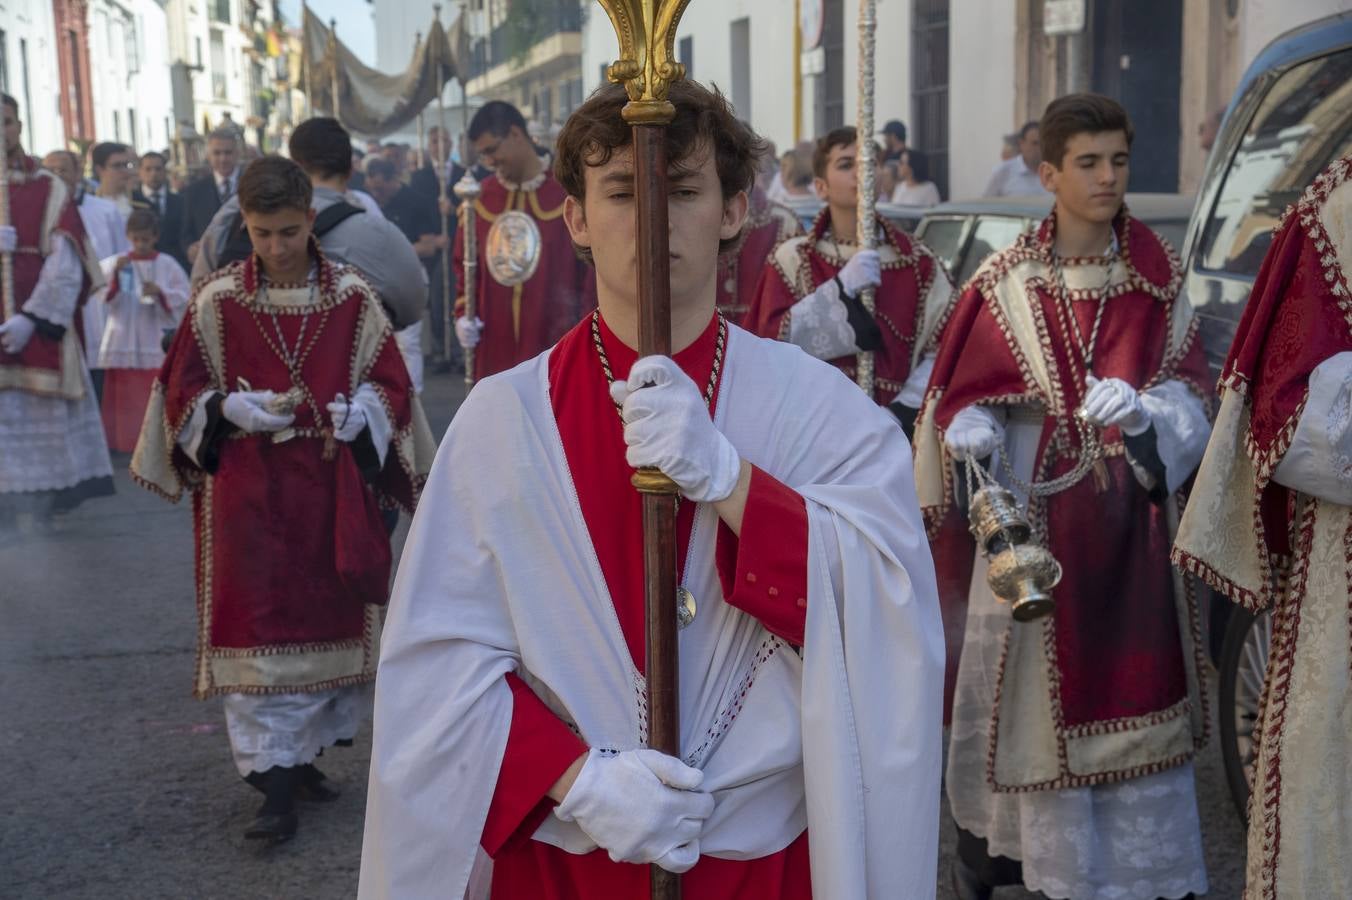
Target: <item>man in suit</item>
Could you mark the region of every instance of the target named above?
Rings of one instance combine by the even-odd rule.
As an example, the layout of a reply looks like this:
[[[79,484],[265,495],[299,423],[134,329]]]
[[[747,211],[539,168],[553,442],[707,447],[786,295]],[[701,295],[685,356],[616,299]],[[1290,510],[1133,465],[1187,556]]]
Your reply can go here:
[[[181,237],[188,261],[195,260],[200,240],[218,209],[234,192],[238,183],[240,149],[238,136],[234,130],[223,126],[212,131],[208,136],[207,151],[210,174],[191,183],[182,194],[184,207]]]
[[[409,179],[409,190],[419,206],[418,222],[432,225],[438,238],[441,232],[441,218],[446,213],[449,240],[454,241],[457,221],[452,209],[459,204],[454,194],[455,184],[463,177],[465,169],[451,159],[451,138],[441,126],[433,126],[427,132],[427,149],[424,165],[412,173]],[[429,308],[434,357],[442,357],[444,350],[445,316],[443,305],[446,301],[443,295],[442,254],[439,247],[432,253],[423,255],[427,245],[424,240],[421,249],[415,244],[427,272],[429,287]],[[451,341],[452,360],[440,359],[436,365],[438,371],[448,371],[460,357],[460,349],[457,342]],[[439,190],[438,168],[445,176],[445,194]],[[449,205],[444,211],[438,197],[447,201]],[[456,276],[452,273],[451,282],[453,287]],[[477,177],[488,177],[485,171]]]
[[[142,155],[139,166],[140,187],[132,193],[134,206],[148,208],[156,213],[160,226],[160,235],[156,245],[157,250],[174,258],[187,272],[190,268],[182,240],[184,205],[182,196],[170,190],[167,180],[166,157],[160,153],[151,151]]]

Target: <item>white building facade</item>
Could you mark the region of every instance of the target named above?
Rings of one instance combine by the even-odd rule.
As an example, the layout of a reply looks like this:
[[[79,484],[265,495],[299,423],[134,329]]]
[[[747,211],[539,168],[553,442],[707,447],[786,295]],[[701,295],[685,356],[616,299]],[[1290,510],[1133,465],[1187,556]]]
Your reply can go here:
[[[55,29],[52,3],[33,0],[0,0],[0,89],[14,97],[20,105],[20,117],[24,127],[23,145],[28,152],[40,156],[52,150],[65,147],[65,133],[60,111],[61,87],[55,41]]]
[[[91,58],[97,61],[93,89],[96,134],[100,141],[110,140],[128,144],[138,151],[163,150],[171,145],[174,125],[169,62],[167,21],[163,4],[154,0],[92,0],[88,9]]]

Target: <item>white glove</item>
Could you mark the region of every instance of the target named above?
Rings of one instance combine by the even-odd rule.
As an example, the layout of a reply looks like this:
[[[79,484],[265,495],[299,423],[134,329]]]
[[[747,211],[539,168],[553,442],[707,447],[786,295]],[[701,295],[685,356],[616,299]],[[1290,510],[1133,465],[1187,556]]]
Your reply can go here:
[[[1004,429],[989,411],[978,407],[968,406],[958,412],[951,421],[943,436],[944,443],[952,455],[959,460],[973,459],[978,460],[989,456],[1004,443]]]
[[[338,393],[333,401],[326,406],[334,429],[334,435],[336,439],[345,442],[351,442],[358,436],[367,425],[367,419],[362,407],[347,400],[343,393]]]
[[[1085,380],[1088,389],[1082,408],[1088,421],[1101,428],[1117,425],[1128,436],[1140,435],[1151,426],[1151,418],[1138,393],[1129,383],[1117,378],[1108,378],[1100,380],[1091,375]]]
[[[692,868],[699,859],[699,837],[704,822],[714,810],[713,795],[698,790],[704,773],[653,749],[635,749],[608,756],[593,748],[564,800],[554,809],[554,815],[564,822],[574,822],[616,861],[639,864],[656,863],[671,872],[680,873]]]
[[[222,416],[246,433],[277,432],[291,425],[294,420],[294,414],[280,415],[268,412],[265,406],[277,396],[273,391],[235,391],[227,394],[221,406]]]
[[[20,314],[0,324],[0,345],[7,353],[18,354],[22,352],[36,331],[36,323],[27,316]]]
[[[634,467],[656,467],[676,483],[685,497],[696,502],[715,502],[725,499],[733,493],[740,475],[741,460],[736,450],[714,425],[701,391],[670,357],[650,356],[638,360],[631,370],[627,382],[611,382],[610,393],[615,402],[621,404],[628,463]]]
[[[465,316],[456,318],[455,325],[456,336],[462,348],[469,349],[476,347],[479,342],[483,328],[483,321],[477,317],[472,320]]]
[[[11,253],[15,251],[17,247],[17,229],[13,226],[0,226],[0,252],[7,253]]]
[[[881,262],[877,250],[860,249],[849,259],[837,275],[848,295],[856,297],[864,287],[878,287],[881,283]]]

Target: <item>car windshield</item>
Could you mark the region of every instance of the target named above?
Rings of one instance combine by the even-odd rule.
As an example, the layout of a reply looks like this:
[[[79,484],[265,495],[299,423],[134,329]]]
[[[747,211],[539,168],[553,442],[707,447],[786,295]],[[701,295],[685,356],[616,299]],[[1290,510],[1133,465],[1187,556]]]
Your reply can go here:
[[[986,257],[1013,244],[1018,237],[1030,224],[1022,217],[998,216],[982,216],[978,221],[962,263],[961,269],[956,275],[955,281],[960,285],[964,285],[977,270]]]
[[[961,248],[960,243],[966,219],[961,217],[934,217],[926,220],[921,237],[925,245],[929,247],[946,267],[951,274],[958,260],[958,255]]]
[[[1199,257],[1202,268],[1254,278],[1272,239],[1272,231],[1286,207],[1297,200],[1309,184],[1332,161],[1352,151],[1352,50],[1346,50],[1293,67],[1276,81],[1262,101],[1232,161],[1202,238]]]

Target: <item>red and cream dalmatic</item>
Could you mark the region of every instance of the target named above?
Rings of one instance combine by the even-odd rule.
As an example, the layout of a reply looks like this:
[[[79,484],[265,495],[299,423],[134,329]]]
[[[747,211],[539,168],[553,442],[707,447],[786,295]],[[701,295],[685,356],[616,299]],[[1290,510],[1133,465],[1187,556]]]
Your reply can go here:
[[[1352,897],[1352,868],[1347,855],[1352,836],[1347,807],[1352,778],[1347,752],[1352,713],[1348,690],[1352,666],[1352,342],[1352,156],[1326,169],[1284,218],[1267,253],[1222,374],[1220,411],[1174,548],[1174,560],[1250,610],[1272,613],[1272,641],[1258,734],[1258,755],[1251,799],[1245,897]]]
[[[328,262],[312,244],[317,263],[314,285],[264,285],[255,256],[223,268],[198,285],[154,388],[132,464],[132,475],[145,487],[175,502],[186,488],[193,496],[197,554],[198,642],[195,693],[203,698],[225,693],[266,694],[316,691],[370,681],[375,675],[378,604],[385,603],[390,565],[389,546],[376,502],[386,496],[411,511],[430,465],[433,441],[377,297],[357,270]],[[296,409],[293,438],[278,443],[267,433],[230,432],[209,454],[210,398],[239,389],[243,378],[255,390],[287,391],[297,381],[307,396]],[[354,452],[335,442],[325,405],[341,393],[363,407],[380,470],[367,485]],[[299,377],[294,380],[285,355],[294,349]]]
[[[749,212],[741,234],[731,249],[720,254],[717,278],[717,306],[720,313],[733,322],[740,322],[748,311],[767,261],[775,248],[784,241],[803,233],[802,225],[793,211],[782,205],[769,200],[764,191],[755,186],[749,194]]]
[[[830,236],[830,209],[822,209],[809,233],[782,242],[770,257],[752,305],[742,325],[758,335],[796,343],[811,355],[831,362],[853,379],[857,349],[834,279],[859,248],[853,242],[835,241]],[[882,333],[882,346],[875,354],[875,401],[885,405],[898,396],[914,373],[912,408],[919,402],[928,374],[921,362],[934,351],[934,344],[953,302],[952,284],[941,264],[925,244],[900,232],[880,216],[877,221],[882,282],[875,292],[875,319]]]
[[[1172,770],[1188,763],[1207,733],[1199,625],[1194,597],[1167,562],[1179,488],[1194,471],[1207,437],[1206,368],[1191,307],[1179,295],[1181,272],[1176,256],[1147,226],[1123,213],[1114,223],[1114,245],[1101,257],[1055,258],[1055,215],[986,262],[963,291],[944,333],[915,436],[917,494],[931,528],[937,527],[954,503],[953,463],[943,439],[958,413],[985,415],[1005,439],[1000,453],[1021,480],[1050,481],[1074,469],[1082,454],[1075,414],[1085,400],[1087,375],[1121,379],[1136,390],[1151,420],[1165,485],[1129,453],[1118,426],[1099,432],[1106,459],[1082,480],[1027,505],[1034,532],[1064,567],[1053,616],[1020,625],[986,585],[986,560],[976,559],[963,650],[957,677],[947,787],[957,824],[987,839],[992,853],[1023,860],[1026,884],[1057,896],[1080,895],[1081,885],[1147,879],[1152,897],[1205,888],[1190,765],[1174,777],[1157,776],[1151,787],[1176,799],[1149,811],[1163,822],[1184,823],[1168,843],[1189,841],[1196,853],[1172,871],[1150,859],[1147,872],[1121,873],[1111,861],[1131,844],[1110,820],[1140,815],[1099,787]],[[1094,833],[1098,852],[1081,854],[1048,840],[1036,823],[1049,821],[1064,831],[1081,825]],[[1003,462],[994,462],[993,473],[1008,484]]]

